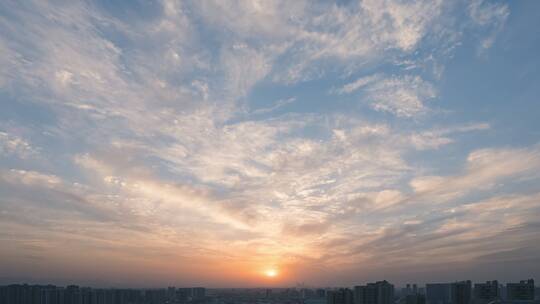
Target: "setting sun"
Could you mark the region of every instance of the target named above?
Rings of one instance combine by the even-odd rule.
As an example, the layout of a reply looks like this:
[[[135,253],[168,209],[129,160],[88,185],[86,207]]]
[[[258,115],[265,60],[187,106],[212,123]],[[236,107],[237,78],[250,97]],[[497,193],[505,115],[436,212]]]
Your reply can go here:
[[[276,277],[278,274],[277,270],[273,269],[270,269],[265,271],[265,275],[268,277]]]

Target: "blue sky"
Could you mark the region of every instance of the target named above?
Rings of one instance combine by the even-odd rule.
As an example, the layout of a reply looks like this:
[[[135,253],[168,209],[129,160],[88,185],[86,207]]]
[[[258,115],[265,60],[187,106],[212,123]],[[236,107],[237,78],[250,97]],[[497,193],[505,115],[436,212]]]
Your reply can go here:
[[[540,208],[540,103],[540,6],[538,1],[300,1],[91,1],[5,1],[0,4],[0,269],[2,283],[21,280],[102,285],[159,286],[166,284],[203,284],[209,286],[287,285],[302,282],[313,285],[350,284],[385,278],[396,283],[495,278],[504,281],[538,276]],[[262,274],[272,268],[281,274],[270,280]]]

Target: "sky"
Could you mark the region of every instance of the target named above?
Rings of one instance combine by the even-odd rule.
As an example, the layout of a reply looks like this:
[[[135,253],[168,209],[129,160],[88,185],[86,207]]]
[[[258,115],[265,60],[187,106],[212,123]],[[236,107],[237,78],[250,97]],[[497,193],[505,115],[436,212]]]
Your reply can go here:
[[[264,1],[172,1],[8,1],[0,1],[0,283],[25,282],[142,287],[203,285],[208,287],[269,286],[346,286],[384,279],[396,284],[498,279],[505,282],[540,276],[540,1],[464,0]]]

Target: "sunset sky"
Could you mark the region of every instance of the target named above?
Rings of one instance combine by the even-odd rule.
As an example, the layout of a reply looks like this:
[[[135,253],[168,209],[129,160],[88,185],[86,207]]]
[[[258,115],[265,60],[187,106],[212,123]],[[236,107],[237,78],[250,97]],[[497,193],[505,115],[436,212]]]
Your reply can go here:
[[[338,1],[279,0],[211,1],[18,1],[0,0],[0,283],[24,282],[141,287],[200,285],[210,287],[265,286],[339,286],[386,279],[396,284],[467,279],[510,281],[540,276],[540,1],[456,0],[397,1],[392,0]]]

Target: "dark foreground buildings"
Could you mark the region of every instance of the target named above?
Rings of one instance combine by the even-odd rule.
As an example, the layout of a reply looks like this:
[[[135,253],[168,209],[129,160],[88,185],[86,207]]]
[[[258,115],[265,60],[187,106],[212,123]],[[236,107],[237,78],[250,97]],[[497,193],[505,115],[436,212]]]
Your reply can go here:
[[[65,287],[59,287],[52,285],[18,285],[14,284],[0,287],[0,304],[156,304],[179,303],[197,303],[204,299],[206,295],[206,289],[201,287],[193,288],[181,288],[177,291],[173,286],[166,289],[103,289],[83,288],[73,285]],[[181,295],[181,299],[177,296]]]
[[[369,283],[363,286],[355,286],[353,290],[347,288],[343,288],[336,290],[330,290],[326,292],[327,298],[327,304],[394,304],[394,286],[386,281],[379,281],[374,283]]]
[[[534,300],[535,296],[535,291],[534,280],[530,279],[526,281],[523,280],[518,283],[508,283],[506,289],[507,296],[508,300],[519,301],[527,301]]]
[[[493,301],[502,299],[501,295],[500,290],[499,284],[497,280],[492,281],[488,281],[484,283],[478,283],[474,284],[474,294],[475,304],[486,304]]]
[[[73,285],[67,286],[15,284],[0,287],[0,304],[540,304],[539,296],[533,280],[529,279],[515,283],[500,284],[497,280],[473,284],[469,281],[462,281],[450,283],[434,283],[426,284],[425,288],[414,284],[410,284],[395,294],[394,286],[385,280],[349,288],[307,288],[303,287],[293,288],[263,288],[211,289],[208,293],[206,288],[201,287],[187,288],[170,287],[161,289],[100,289],[84,287]]]

